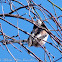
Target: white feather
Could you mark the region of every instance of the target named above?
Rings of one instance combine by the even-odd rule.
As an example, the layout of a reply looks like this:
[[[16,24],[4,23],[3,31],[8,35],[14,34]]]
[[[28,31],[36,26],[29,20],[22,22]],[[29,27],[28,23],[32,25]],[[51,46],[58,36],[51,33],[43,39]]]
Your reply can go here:
[[[47,36],[42,40],[47,41],[48,35],[47,33]]]
[[[48,38],[48,33],[47,35],[43,40],[41,43],[41,45],[44,45],[46,42]]]
[[[39,34],[36,36],[37,38],[41,37],[41,34]]]
[[[42,23],[39,18],[38,20],[38,25],[40,26]]]
[[[43,45],[47,42],[44,41],[47,41],[48,37],[48,33],[47,36],[45,38],[41,39],[40,44]],[[36,36],[38,38],[42,36],[43,35],[39,34]]]

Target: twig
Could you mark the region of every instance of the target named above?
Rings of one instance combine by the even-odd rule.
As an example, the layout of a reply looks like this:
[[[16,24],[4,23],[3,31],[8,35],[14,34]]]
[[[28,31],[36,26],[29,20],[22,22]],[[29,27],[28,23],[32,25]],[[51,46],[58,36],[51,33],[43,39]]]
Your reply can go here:
[[[15,48],[21,52],[23,51],[20,50],[12,44],[12,42],[9,43]]]
[[[28,53],[33,55],[39,62],[44,62],[39,58],[32,52],[21,43],[20,44],[23,48],[27,50]]]
[[[5,45],[7,50],[16,62],[17,62],[17,61],[13,55],[8,48],[6,44]]]
[[[48,0],[50,3],[58,8],[62,11],[62,8],[61,8],[53,3],[49,0]]]
[[[58,60],[62,59],[62,57],[59,58],[53,62],[59,61]]]
[[[1,44],[0,45],[3,49],[4,51],[4,49]]]

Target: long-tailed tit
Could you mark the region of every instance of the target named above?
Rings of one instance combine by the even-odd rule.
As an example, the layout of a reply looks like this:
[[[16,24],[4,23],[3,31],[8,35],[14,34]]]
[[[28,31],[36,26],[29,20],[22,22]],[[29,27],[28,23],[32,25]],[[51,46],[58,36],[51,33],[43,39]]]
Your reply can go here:
[[[35,24],[31,33],[33,37],[34,35],[35,38],[33,38],[30,36],[29,35],[28,42],[29,48],[31,46],[40,47],[40,45],[44,45],[45,43],[46,40],[47,42],[48,34],[44,29],[38,28]],[[35,22],[39,25],[37,26],[41,26],[45,28],[46,28],[44,24],[39,20]],[[39,40],[38,41],[38,39],[39,39]]]

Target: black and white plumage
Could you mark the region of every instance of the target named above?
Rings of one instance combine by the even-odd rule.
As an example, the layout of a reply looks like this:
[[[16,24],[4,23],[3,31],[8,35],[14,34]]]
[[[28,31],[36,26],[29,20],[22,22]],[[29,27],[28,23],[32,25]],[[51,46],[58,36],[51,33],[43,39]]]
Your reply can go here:
[[[31,37],[30,35],[28,39],[28,44],[30,48],[30,46],[40,47],[40,45],[44,45],[46,40],[47,41],[47,38],[48,38],[48,33],[43,29],[37,27],[37,26],[34,25],[33,29],[31,33],[32,36],[35,36],[35,39]],[[46,28],[45,25],[39,20],[35,22],[38,24],[38,26],[42,26],[42,27]],[[37,39],[38,40],[38,42],[35,39]],[[39,45],[40,42],[40,45]],[[38,43],[39,42],[39,43]]]

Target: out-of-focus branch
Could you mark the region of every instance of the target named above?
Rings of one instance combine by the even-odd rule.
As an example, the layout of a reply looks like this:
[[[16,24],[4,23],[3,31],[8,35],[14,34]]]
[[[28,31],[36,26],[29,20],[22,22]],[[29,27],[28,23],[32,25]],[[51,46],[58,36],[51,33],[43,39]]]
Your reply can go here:
[[[43,29],[55,40],[58,44],[62,45],[60,42],[61,40],[58,38],[48,30],[45,29],[41,27],[40,27],[38,25],[34,23],[30,20],[30,21],[27,19],[26,18],[24,19],[23,17],[21,18],[25,20],[28,20],[28,21],[36,25],[37,26],[39,27],[37,28],[39,28]],[[31,36],[30,34],[19,28],[12,24],[6,20],[0,17],[0,19],[1,19],[14,27],[23,32],[26,34],[30,35]],[[18,18],[18,16],[17,15],[13,16],[15,15],[10,15],[9,13],[9,16]],[[7,13],[6,15],[8,16]],[[20,17],[20,16],[19,15],[19,17]]]
[[[27,50],[28,54],[32,55],[31,54],[35,57],[36,61],[37,60],[40,62],[44,62],[39,58],[31,51],[27,48],[21,43],[19,43],[23,48]]]
[[[49,0],[48,0],[50,3],[58,8],[62,11],[62,7],[61,9],[60,7],[56,5],[52,2]]]
[[[16,26],[8,21],[7,22],[6,18],[3,17],[11,17],[17,19],[22,19],[29,22],[30,23],[31,23],[41,29],[43,29],[49,34],[50,38],[54,39],[53,40],[52,44],[49,40],[49,42],[47,41],[43,41],[49,44],[47,45],[51,44],[50,45],[56,49],[61,53],[62,53],[61,48],[58,47],[59,45],[62,46],[62,42],[61,44],[62,40],[62,36],[61,38],[62,34],[62,31],[61,33],[62,29],[62,25],[59,21],[59,24],[57,20],[61,17],[62,17],[62,15],[58,16],[57,15],[54,7],[54,10],[56,17],[53,15],[52,14],[51,12],[50,12],[40,4],[35,3],[33,0],[27,0],[28,5],[27,3],[27,5],[21,3],[20,1],[14,0],[8,1],[10,0],[6,1],[7,0],[3,1],[0,1],[0,3],[2,3],[1,7],[2,5],[2,9],[4,9],[3,7],[5,7],[3,5],[3,3],[6,4],[10,5],[8,6],[10,10],[10,12],[9,13],[5,13],[5,11],[3,10],[3,14],[0,14],[0,20],[4,21],[10,25],[11,26],[17,29],[18,30],[18,34],[15,36],[13,35],[12,37],[5,34],[7,33],[4,33],[2,27],[0,23],[0,36],[3,36],[3,40],[1,39],[0,38],[0,43],[2,43],[2,44],[6,46],[7,49],[10,54],[14,59],[16,61],[15,57],[13,56],[7,46],[7,44],[11,44],[13,47],[21,52],[21,50],[20,50],[11,43],[19,43],[28,53],[30,55],[40,62],[44,62],[39,58],[31,51],[26,47],[25,48],[24,44],[21,43],[24,42],[25,42],[28,44],[27,42],[28,42],[27,38],[26,41],[24,38],[24,41],[22,40],[20,40],[20,36],[18,40],[17,41],[15,37],[18,37],[20,33],[19,31],[21,31],[26,34],[30,36],[39,43],[40,47],[44,50],[45,53],[48,57],[50,62],[52,62],[51,57],[51,55],[53,59],[56,57],[54,56],[49,52],[48,51],[46,47],[47,46],[44,46],[40,45],[39,40],[37,37],[33,36],[31,36],[33,35],[29,33],[24,30],[22,30],[22,29],[18,27],[18,20],[17,22],[17,26]],[[29,13],[30,11],[30,15],[28,12],[27,15],[29,18],[29,19],[23,15],[20,16],[19,12],[17,12],[21,9],[22,9],[25,8]],[[42,27],[39,27],[37,23],[36,25],[36,22],[39,18],[40,22],[41,20],[44,25],[45,25],[46,29]],[[51,6],[55,6],[62,11],[62,8],[61,8],[53,3],[49,0],[48,1],[53,5]],[[45,20],[47,24],[48,23],[51,28],[52,29],[48,29],[48,26],[46,26],[45,22]],[[50,20],[55,23],[56,28],[51,24]],[[17,6],[13,4],[13,2],[21,5],[19,6],[21,7],[17,7]],[[40,12],[44,17],[43,19],[42,16],[41,17],[38,11],[40,11]],[[56,60],[54,60],[52,61],[55,62],[61,59],[62,57]],[[47,61],[47,58],[45,58],[45,61]],[[16,15],[12,14],[15,13],[16,13]],[[56,34],[52,33],[55,32]],[[57,36],[55,35],[57,34]],[[1,44],[0,45],[1,47]]]

